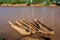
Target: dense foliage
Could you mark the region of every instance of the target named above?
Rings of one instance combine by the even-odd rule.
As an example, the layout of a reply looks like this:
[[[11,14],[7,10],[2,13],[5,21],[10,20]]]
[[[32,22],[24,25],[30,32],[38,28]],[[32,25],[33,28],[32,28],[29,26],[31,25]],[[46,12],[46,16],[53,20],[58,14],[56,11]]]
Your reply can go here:
[[[32,0],[32,4],[41,4],[43,1],[44,0]]]
[[[27,5],[34,4],[41,4],[48,5],[52,3],[59,3],[60,5],[60,0],[0,0],[0,4],[29,4]]]
[[[0,37],[0,40],[4,40],[4,38]]]
[[[21,4],[25,3],[25,0],[0,0],[0,4]]]

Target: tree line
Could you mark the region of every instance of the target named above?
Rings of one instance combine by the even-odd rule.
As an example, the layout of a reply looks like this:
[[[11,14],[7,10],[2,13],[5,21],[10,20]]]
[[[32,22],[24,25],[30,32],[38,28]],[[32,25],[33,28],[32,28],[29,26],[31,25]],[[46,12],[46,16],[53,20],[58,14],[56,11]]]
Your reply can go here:
[[[60,0],[0,0],[0,4],[47,4],[48,5],[54,3],[60,2]]]

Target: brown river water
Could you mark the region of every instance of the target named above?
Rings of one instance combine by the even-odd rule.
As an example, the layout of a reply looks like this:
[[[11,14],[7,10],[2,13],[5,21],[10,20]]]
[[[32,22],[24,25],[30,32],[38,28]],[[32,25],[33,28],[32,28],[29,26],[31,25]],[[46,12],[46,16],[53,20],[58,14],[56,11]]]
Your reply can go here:
[[[7,38],[8,38],[8,40],[9,40],[9,39],[14,40],[17,38],[18,39],[19,38],[19,34],[12,29],[8,23],[9,19],[10,20],[13,22],[15,22],[17,20],[24,19],[22,18],[29,20],[30,21],[34,19],[38,19],[39,20],[44,24],[48,26],[53,29],[54,29],[55,32],[52,38],[52,40],[60,40],[60,7],[30,7],[28,6],[24,7],[20,6],[22,7],[0,7],[0,36]],[[15,39],[14,39],[14,38],[15,38]]]

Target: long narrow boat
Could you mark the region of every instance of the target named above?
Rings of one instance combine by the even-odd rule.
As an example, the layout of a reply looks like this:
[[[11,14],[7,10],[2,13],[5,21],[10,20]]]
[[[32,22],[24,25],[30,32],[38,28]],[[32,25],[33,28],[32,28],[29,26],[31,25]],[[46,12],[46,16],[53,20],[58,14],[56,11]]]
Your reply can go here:
[[[40,32],[44,34],[47,34],[48,33],[38,29],[35,24],[29,22],[25,20],[24,19],[22,21],[30,25],[30,26],[31,27],[37,31],[35,32],[36,33],[36,32]],[[32,34],[34,31],[32,30]],[[29,27],[29,26],[28,27]],[[37,30],[36,29],[37,29]]]
[[[20,22],[21,21],[16,21],[16,24],[20,26],[22,28],[30,30],[29,29],[26,25],[25,25]]]
[[[23,24],[27,26],[31,31],[32,29],[32,33],[36,33],[37,32],[35,28],[33,28],[33,26],[29,23],[31,22],[20,20]]]
[[[19,33],[23,35],[30,35],[31,33],[31,31],[29,29],[27,32],[27,30],[20,27],[16,25],[15,25],[10,21],[7,22],[11,25],[11,27],[14,29]]]
[[[36,19],[35,20],[35,21],[38,25],[39,23],[40,30],[44,31],[46,33],[51,35],[54,34],[54,31],[50,28],[46,26],[40,22]]]
[[[23,20],[17,21],[16,22],[17,25],[13,24],[11,21],[7,22],[11,25],[11,27],[17,31],[19,31],[17,32],[23,35],[30,35],[32,33],[33,34],[37,32],[39,32],[45,34],[53,35],[54,33],[54,31],[48,27],[46,26],[36,19],[33,21],[35,23],[32,23],[24,19]]]

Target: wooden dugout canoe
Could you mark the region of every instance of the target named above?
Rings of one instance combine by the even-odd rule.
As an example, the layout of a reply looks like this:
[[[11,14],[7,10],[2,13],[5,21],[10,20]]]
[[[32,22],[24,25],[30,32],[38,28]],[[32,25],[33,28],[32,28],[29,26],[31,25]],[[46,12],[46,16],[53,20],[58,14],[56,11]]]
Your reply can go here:
[[[24,29],[16,25],[15,25],[10,21],[7,22],[11,25],[11,27],[21,34],[24,35],[30,35],[31,33],[30,29],[28,33],[25,29]]]
[[[41,30],[48,34],[52,35],[53,33],[54,35],[54,31],[48,27],[43,24],[36,19],[35,18],[35,22],[39,25],[40,29]]]
[[[27,26],[32,32],[32,33],[36,33],[37,32],[36,29],[32,26],[33,25],[29,23],[31,22],[20,20],[23,24]]]
[[[39,22],[39,21],[35,19],[34,22],[34,24],[27,21],[28,20],[22,19],[24,20],[16,21],[16,24],[18,25],[14,25],[10,20],[9,23],[13,29],[14,29],[20,33],[20,34],[25,35],[30,35],[31,33],[35,34],[33,33],[39,32],[45,34],[49,34],[50,35],[54,34],[54,31],[51,29],[47,27],[43,27],[45,26]],[[36,26],[37,26],[37,27],[36,28]],[[36,29],[37,29],[37,30],[36,31]]]

